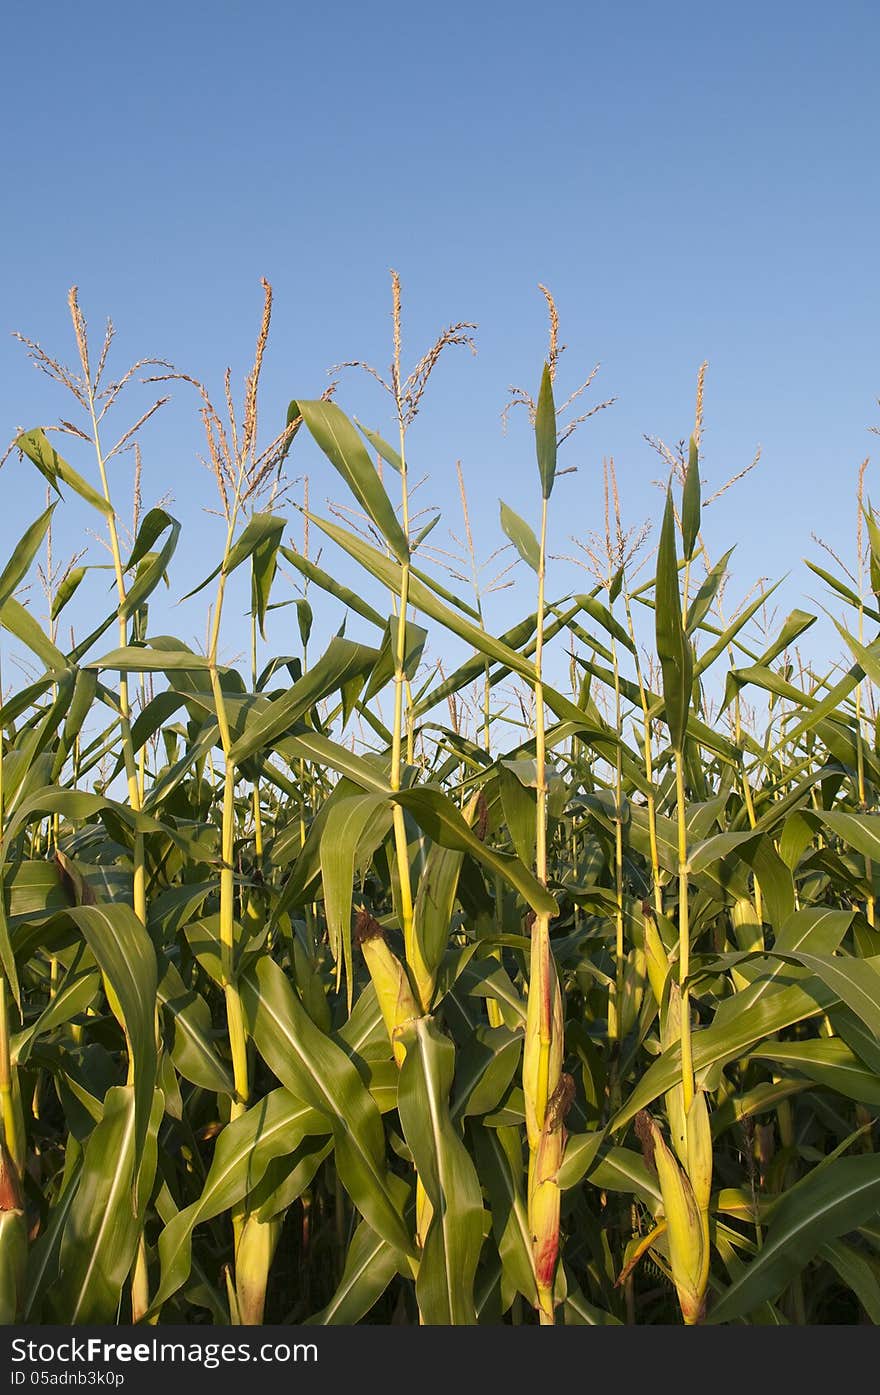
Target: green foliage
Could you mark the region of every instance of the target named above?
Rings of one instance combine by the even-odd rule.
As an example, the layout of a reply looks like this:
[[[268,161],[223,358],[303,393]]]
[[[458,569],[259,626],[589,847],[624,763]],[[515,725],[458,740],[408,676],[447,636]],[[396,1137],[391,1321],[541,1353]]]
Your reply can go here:
[[[201,1321],[226,1318],[246,1291],[271,1322],[538,1322],[540,1278],[530,1218],[543,1215],[561,1243],[551,1302],[558,1321],[595,1325],[680,1321],[676,1285],[690,1238],[706,1263],[705,1322],[880,1321],[880,1189],[876,1129],[880,1100],[880,932],[877,927],[880,756],[868,714],[880,667],[875,611],[854,587],[813,565],[836,599],[856,610],[843,677],[794,669],[789,652],[816,617],[797,609],[773,635],[750,629],[768,591],[725,620],[718,602],[732,553],[713,563],[704,551],[697,444],[665,502],[654,580],[632,588],[620,557],[594,591],[535,608],[532,571],[543,581],[542,543],[504,503],[500,525],[521,563],[523,620],[496,636],[477,590],[471,602],[412,557],[433,526],[411,528],[385,487],[406,489],[405,412],[397,401],[400,450],[329,402],[294,399],[274,455],[259,456],[246,429],[220,483],[229,536],[212,572],[214,645],[199,655],[180,637],[153,633],[148,606],[161,582],[172,589],[184,528],[161,506],[145,513],[123,557],[101,462],[99,489],[32,430],[17,445],[58,494],[69,488],[110,526],[118,595],[109,619],[64,650],[54,620],[93,586],[96,614],[106,611],[104,564],[71,566],[53,587],[45,630],[23,597],[59,504],[27,527],[0,575],[0,623],[38,672],[3,698],[0,739],[0,1022],[11,1075],[1,1082],[2,1168],[11,1180],[0,1238],[0,1313],[32,1322]],[[322,564],[295,540],[282,493],[258,507],[255,470],[274,480],[302,422],[296,446],[332,468],[359,523],[304,514],[332,554]],[[526,1147],[530,973],[560,984],[559,1094]],[[578,487],[556,471],[561,428],[546,365],[533,418],[542,504]],[[251,677],[216,660],[225,585],[250,587]],[[653,609],[656,666],[643,666],[638,606]],[[693,1105],[685,1117],[682,1003],[689,1012]],[[325,605],[343,609],[350,633],[320,634]],[[866,574],[876,571],[880,532],[867,512]],[[256,656],[276,623],[292,653]],[[534,924],[549,925],[549,968],[533,952]],[[534,706],[541,694],[546,756],[539,771]],[[692,1202],[686,1231],[671,1206],[675,1186]],[[668,1136],[661,1182],[647,1141]],[[766,723],[748,720],[754,697],[766,703]],[[572,653],[572,691],[555,678]]]

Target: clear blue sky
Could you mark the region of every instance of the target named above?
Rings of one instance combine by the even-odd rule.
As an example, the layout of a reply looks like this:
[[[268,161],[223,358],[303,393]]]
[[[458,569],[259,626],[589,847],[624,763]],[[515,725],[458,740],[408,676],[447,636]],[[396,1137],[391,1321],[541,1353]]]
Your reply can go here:
[[[144,353],[163,356],[218,389],[226,363],[242,378],[260,314],[260,275],[274,284],[275,314],[262,409],[267,430],[281,423],[290,396],[319,394],[331,363],[357,356],[385,367],[390,355],[388,267],[404,278],[406,344],[412,361],[450,320],[477,320],[478,357],[454,350],[438,370],[411,440],[414,468],[432,472],[424,493],[459,526],[453,462],[463,459],[481,548],[498,545],[498,495],[532,518],[537,508],[533,451],[522,421],[504,437],[498,419],[511,381],[536,387],[547,336],[539,279],[556,293],[566,345],[559,381],[574,387],[598,359],[603,365],[592,398],[619,397],[572,441],[566,462],[580,467],[554,494],[553,547],[570,552],[567,535],[600,526],[601,457],[614,453],[629,520],[658,515],[660,463],[642,433],[675,442],[691,431],[696,368],[707,358],[705,473],[715,487],[763,448],[762,466],[707,513],[707,539],[715,555],[736,542],[734,591],[746,590],[757,574],[793,571],[783,610],[822,590],[801,565],[803,554],[819,557],[812,529],[853,560],[856,468],[874,450],[868,488],[880,504],[879,442],[866,428],[880,421],[880,323],[877,63],[880,17],[875,3],[602,3],[286,4],[10,4],[6,8],[0,376],[5,434],[67,414],[70,405],[30,365],[8,332],[18,328],[64,357],[73,357],[65,294],[75,281],[95,335],[109,313],[118,327],[117,366]],[[172,407],[143,434],[147,505],[170,488],[187,533],[172,574],[178,596],[209,568],[220,525],[198,512],[210,498],[193,398],[179,386]],[[41,506],[40,482],[13,458],[4,466],[0,542],[7,548]],[[386,403],[367,381],[348,377],[337,400],[375,426],[388,430]],[[342,489],[313,454],[291,464],[311,471],[315,505]],[[202,629],[199,605],[162,620],[193,640]],[[521,605],[499,596],[492,618],[500,626],[526,610],[526,577]],[[58,550],[71,545],[87,514],[75,503]],[[584,579],[560,562],[555,590],[582,588]]]

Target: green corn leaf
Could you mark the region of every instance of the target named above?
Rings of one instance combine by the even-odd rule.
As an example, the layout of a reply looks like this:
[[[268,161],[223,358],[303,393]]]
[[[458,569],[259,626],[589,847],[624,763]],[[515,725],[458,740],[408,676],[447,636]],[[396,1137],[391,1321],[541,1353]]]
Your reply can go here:
[[[161,730],[184,704],[185,699],[180,692],[166,691],[157,694],[144,706],[131,726],[131,733],[133,750],[137,752]],[[120,755],[117,771],[124,769],[124,751]]]
[[[568,1139],[559,1176],[560,1186],[567,1188],[576,1184],[590,1169],[598,1157],[600,1148],[605,1140],[605,1132],[600,1131],[584,1134],[574,1134]]]
[[[402,461],[399,453],[391,446],[376,432],[365,427],[357,418],[353,418],[355,424],[369,443],[380,457],[395,470],[398,474],[402,473]]]
[[[276,574],[278,550],[283,529],[283,520],[278,520],[280,527],[268,530],[255,547],[251,555],[251,602],[252,614],[256,616],[261,636],[265,639],[265,621],[270,599],[271,588]],[[301,634],[303,630],[303,618],[299,609],[299,605],[305,607],[308,617],[305,633],[304,643],[308,643],[308,632],[310,628],[310,609],[306,601],[300,601],[298,607]]]
[[[10,1053],[13,1064],[26,1065],[35,1042],[48,1033],[86,1011],[93,1003],[100,989],[100,976],[92,968],[78,973],[70,972],[47,1006],[34,1023],[25,1030],[12,1036]]]
[[[833,1029],[847,1044],[863,1064],[867,1066],[875,1077],[880,1077],[880,1043],[858,1016],[845,1006],[842,1005],[829,1011],[829,1020]]]
[[[439,510],[434,516],[417,534],[412,542],[412,551],[415,552],[426,540],[441,520],[441,515]]]
[[[734,549],[731,548],[709,572],[689,604],[686,629],[689,636],[693,635],[700,626],[711,609],[727,571],[728,563]]]
[[[37,552],[49,528],[56,504],[52,504],[27,529],[16,546],[0,577],[0,609],[9,600],[26,575]]]
[[[73,596],[83,580],[89,567],[84,566],[72,567],[65,575],[60,582],[52,600],[50,615],[51,620],[56,620],[63,609]]]
[[[146,1139],[158,1066],[154,1019],[157,985],[157,971],[155,951],[146,929],[127,905],[117,904],[110,906],[78,906],[69,908],[68,915],[79,927],[112,991],[111,1004],[125,1033],[132,1068],[134,1106],[132,1144],[137,1168]]]
[[[351,918],[355,867],[359,858],[370,856],[384,839],[391,825],[391,806],[385,795],[359,794],[342,800],[334,804],[327,817],[320,843],[321,873],[330,946],[337,964],[337,986],[344,968],[348,1010],[352,1008],[354,981],[352,953]]]
[[[743,859],[753,868],[764,898],[768,918],[775,930],[779,931],[795,911],[795,888],[791,872],[779,856],[770,837],[764,833],[753,843],[749,840],[742,848]]]
[[[383,616],[356,593],[342,584],[301,554],[282,545],[279,549],[282,556],[310,581],[340,601],[349,610],[360,615],[381,629],[388,623]]]
[[[222,1062],[213,1045],[211,1013],[207,1003],[195,990],[187,989],[175,965],[168,963],[157,989],[157,999],[172,1033],[171,1056],[176,1070],[186,1079],[206,1090],[230,1097],[234,1096],[234,1084],[227,1066]]]
[[[398,560],[404,563],[409,560],[408,542],[373,464],[355,428],[342,411],[333,403],[325,401],[305,401],[297,399],[296,407],[316,442],[346,482],[360,505],[376,526]]]
[[[592,1304],[586,1299],[579,1288],[572,1287],[567,1294],[564,1303],[565,1325],[608,1326],[623,1325],[620,1320],[611,1313]]]
[[[592,595],[580,594],[574,598],[580,608],[599,624],[619,643],[631,653],[635,653],[635,648],[629,634],[618,622],[607,608]]]
[[[879,588],[875,586],[876,572],[880,567],[880,531],[875,518],[873,510],[870,506],[862,510],[865,521],[867,525],[872,564],[872,588],[876,593]]]
[[[335,1156],[340,1178],[364,1218],[387,1242],[407,1255],[414,1255],[413,1242],[402,1220],[399,1180],[387,1171],[381,1118],[356,1069],[344,1052],[312,1023],[279,966],[263,956],[244,976],[241,982],[243,1004],[257,1049],[282,1083],[305,1102],[325,1115],[335,1136]]]
[[[173,530],[176,520],[161,507],[153,507],[141,520],[131,553],[127,561],[123,563],[123,572],[133,571],[137,566],[153,549],[156,542],[166,530]]]
[[[487,1114],[497,1108],[511,1083],[521,1058],[523,1037],[521,1031],[512,1031],[503,1025],[496,1027],[479,1026],[458,1052],[455,1067],[455,1076],[449,1110],[453,1120]]]
[[[59,493],[58,483],[59,479],[91,505],[106,516],[112,515],[113,509],[103,496],[96,491],[56,452],[42,429],[37,428],[21,434],[14,443],[34,464],[51,486]]]
[[[274,1219],[282,1222],[291,1205],[310,1187],[320,1166],[333,1150],[333,1140],[319,1135],[315,1138],[306,1138],[291,1155],[277,1158],[271,1161],[259,1185],[248,1194],[249,1213],[265,1224]]]
[[[853,913],[825,907],[802,908],[788,917],[775,938],[775,949],[778,955],[787,955],[787,959],[760,956],[753,962],[754,980],[749,988],[721,1002],[715,1013],[713,1025],[720,1028],[735,1022],[744,1009],[777,992],[794,977],[804,978],[806,974],[790,967],[790,957],[804,951],[821,955],[831,955],[837,950],[852,922]]]
[[[28,610],[11,596],[0,608],[0,624],[17,638],[41,660],[47,670],[54,675],[59,675],[65,672],[69,666],[67,660],[60,650],[54,645]]]
[[[69,705],[66,715],[61,740],[53,769],[53,777],[57,781],[61,774],[64,764],[76,739],[80,737],[99,690],[99,684],[97,674],[80,668],[76,673]]]
[[[671,490],[668,490],[658,553],[656,591],[656,647],[662,670],[665,717],[675,751],[682,752],[687,729],[693,676],[693,658],[690,643],[683,627],[675,544],[675,525]]]
[[[463,595],[455,592],[444,586],[434,577],[412,564],[411,569],[411,588],[413,579],[442,600],[453,606],[477,624],[482,624],[480,612],[464,599]]]
[[[880,618],[879,614],[870,607],[866,606],[853,589],[818,565],[808,559],[804,559],[806,566],[857,610],[863,608],[865,614],[875,619]]]
[[[873,860],[880,859],[880,815],[859,814],[843,810],[808,810],[807,815],[810,822],[817,821],[829,831],[867,858]]]
[[[486,672],[487,664],[484,658],[476,656],[460,666],[446,679],[417,698],[413,707],[413,715],[417,718],[426,714],[451,695],[460,691]],[[534,615],[525,619],[499,637],[500,642],[516,651],[527,647],[536,629],[537,617]],[[548,605],[545,609],[545,615],[549,615],[553,608]]]
[[[115,1322],[121,1291],[132,1264],[156,1168],[158,1128],[164,1103],[161,1091],[151,1092],[146,1132],[140,1149],[136,1142],[137,1106],[133,1087],[117,1085],[107,1093],[102,1119],[88,1141],[78,1185],[65,1221],[59,1256],[60,1277],[49,1294],[54,1320],[68,1325]]]
[[[348,778],[366,791],[390,793],[390,786],[387,781],[370,761],[320,733],[312,733],[302,729],[296,735],[273,742],[275,749],[292,763],[299,760],[310,760],[322,765]]]
[[[537,573],[540,568],[540,548],[537,538],[528,524],[502,501],[499,501],[501,527],[507,537],[514,545],[522,560]]]
[[[536,833],[536,796],[533,789],[525,787],[510,768],[508,763],[501,761],[498,766],[498,782],[504,819],[517,854],[526,866],[534,865]]]
[[[442,1033],[430,1017],[413,1021],[401,1036],[407,1052],[400,1073],[398,1106],[402,1129],[433,1210],[420,1261],[416,1289],[422,1320],[430,1324],[475,1324],[473,1285],[482,1244],[483,1212],[480,1185],[474,1165],[450,1117],[448,1100],[454,1073],[455,1049],[451,1040]]]
[[[167,568],[177,546],[177,535],[181,525],[176,525],[177,532],[173,528],[159,552],[149,552],[139,566],[134,582],[128,591],[124,604],[120,606],[120,616],[127,619],[142,607],[162,580],[167,583]]]
[[[375,1233],[365,1221],[360,1221],[347,1252],[343,1273],[336,1291],[328,1304],[321,1310],[306,1320],[308,1324],[327,1325],[347,1325],[359,1323],[383,1294],[398,1271],[405,1263],[404,1257]]]
[[[448,945],[456,896],[463,862],[463,854],[460,850],[450,849],[437,844],[430,848],[420,877],[414,906],[413,933],[421,960],[429,973],[434,973],[439,967]]]
[[[746,1054],[754,1045],[786,1027],[820,1014],[838,1001],[838,994],[814,978],[804,980],[804,986],[792,984],[754,1002],[731,1016],[731,1020],[711,1025],[692,1034],[694,1068],[697,1074]],[[640,1109],[646,1108],[660,1095],[681,1080],[681,1046],[677,1044],[663,1053],[646,1071],[626,1102],[611,1121],[610,1127],[616,1131],[630,1121]]]
[[[492,872],[499,874],[517,890],[537,914],[556,915],[559,909],[554,898],[527,867],[516,857],[496,852],[489,843],[481,841],[449,798],[439,789],[423,786],[392,793],[392,798],[410,812],[424,832],[443,847],[470,854]]]
[[[255,513],[249,520],[242,532],[221,561],[199,584],[185,595],[181,600],[187,600],[199,593],[220,575],[228,576],[262,548],[272,555],[278,548],[286,523],[284,517],[263,513]]]
[[[163,509],[155,508],[149,511],[142,524],[126,569],[138,568],[135,580],[128,590],[125,601],[120,610],[121,618],[128,619],[147,600],[161,580],[166,577],[167,569],[178,543],[181,524]],[[152,544],[165,530],[169,535],[158,552],[149,551]]]
[[[769,665],[781,653],[795,643],[800,636],[816,622],[816,616],[800,610],[796,609],[790,613],[776,638],[766,650],[760,655],[759,663],[765,666]]]
[[[60,1193],[48,1216],[44,1229],[29,1251],[26,1288],[21,1308],[23,1321],[33,1321],[39,1316],[44,1294],[58,1276],[60,1246],[72,1204],[76,1196],[83,1163],[83,1152],[77,1146],[69,1147]]]
[[[777,1298],[793,1276],[802,1271],[823,1245],[852,1230],[876,1214],[880,1206],[880,1155],[872,1153],[867,1155],[843,1157],[823,1169],[818,1169],[778,1202],[760,1253],[742,1271],[710,1309],[707,1321],[714,1324],[734,1321],[749,1314],[765,1301]]]
[[[304,599],[297,599],[296,603],[298,628],[304,649],[308,644],[313,622],[313,614],[310,604]]]
[[[127,673],[206,671],[211,668],[208,658],[188,650],[165,650],[136,645],[117,648],[101,658],[90,662],[83,667],[97,671],[110,670]]]
[[[152,1302],[151,1313],[157,1313],[165,1302],[189,1279],[192,1263],[192,1238],[195,1227],[233,1207],[258,1185],[272,1159],[293,1153],[305,1137],[327,1132],[327,1124],[323,1115],[281,1088],[274,1090],[227,1126],[218,1139],[210,1169],[199,1199],[173,1216],[160,1235],[158,1245],[161,1268],[160,1284]]]
[[[187,832],[156,819],[147,812],[137,811],[126,804],[80,790],[50,787],[37,789],[20,802],[7,822],[5,834],[0,844],[0,859],[5,859],[15,836],[26,824],[43,815],[58,813],[73,821],[88,820],[99,814],[134,832],[158,834],[198,860],[199,846]]]
[[[785,730],[785,734],[769,754],[773,755],[784,746],[791,748],[805,734],[818,727],[821,721],[838,710],[852,691],[856,689],[868,670],[861,665],[862,658],[869,667],[875,665],[880,673],[877,657],[873,650],[878,641],[873,641],[870,647],[857,646],[861,659],[827,693],[825,697],[817,702],[803,693],[798,695],[800,705],[808,709],[805,715]],[[847,636],[847,642],[851,648],[858,643]]]
[[[782,1067],[802,1074],[845,1097],[876,1107],[880,1106],[880,1082],[873,1070],[868,1069],[845,1043],[836,1038],[823,1038],[802,1042],[775,1042],[766,1044],[750,1053],[750,1059],[772,1061]]]
[[[523,1145],[520,1130],[511,1127],[491,1128],[476,1124],[471,1135],[480,1176],[487,1192],[492,1221],[492,1233],[501,1263],[504,1276],[514,1293],[519,1292],[532,1306],[537,1304],[537,1291],[532,1243],[524,1187]]]
[[[876,1040],[880,1041],[880,956],[870,959],[855,959],[842,956],[826,957],[799,950],[790,955],[811,973],[864,1022]]]
[[[535,432],[536,452],[543,499],[549,499],[554,483],[557,459],[557,431],[556,412],[553,394],[552,376],[549,364],[544,363],[535,416]]]
[[[699,455],[696,439],[692,436],[689,443],[689,457],[682,494],[682,524],[683,554],[686,561],[690,562],[693,557],[700,526],[701,502],[701,494],[699,472]]]
[[[880,1283],[876,1265],[853,1245],[841,1240],[833,1240],[822,1246],[818,1257],[831,1264],[844,1284],[857,1295],[872,1325],[880,1325]]]
[[[559,1175],[560,1186],[566,1190],[587,1174],[590,1183],[602,1189],[639,1197],[654,1213],[662,1203],[662,1196],[656,1174],[647,1167],[641,1155],[627,1148],[608,1146],[602,1134],[592,1133],[572,1140],[572,1149],[567,1148]]]
[[[698,678],[707,671],[721,654],[728,650],[731,645],[735,644],[740,648],[744,648],[737,637],[756,613],[765,606],[769,597],[781,583],[777,582],[750,602],[694,663],[694,678]],[[708,630],[707,622],[703,620],[699,628]],[[718,633],[713,629],[709,633]]]
[[[281,697],[253,708],[253,716],[246,720],[243,734],[231,745],[229,759],[238,764],[271,743],[291,727],[318,702],[344,686],[352,679],[361,677],[373,667],[377,659],[377,650],[335,636],[324,654],[304,676]]]
[[[500,663],[534,683],[536,677],[534,667],[516,651],[479,628],[441,603],[436,594],[413,573],[410,579],[409,602],[429,617],[444,625],[485,657]],[[400,595],[401,567],[352,533],[314,515],[309,514],[312,521],[396,595]],[[545,699],[559,717],[584,724],[584,713],[560,693],[545,684]]]
[[[397,617],[392,616],[388,620],[379,653],[361,700],[368,705],[393,676],[396,668],[397,634],[398,624]],[[414,679],[427,639],[427,630],[408,620],[405,626],[404,657],[404,674],[410,682]]]

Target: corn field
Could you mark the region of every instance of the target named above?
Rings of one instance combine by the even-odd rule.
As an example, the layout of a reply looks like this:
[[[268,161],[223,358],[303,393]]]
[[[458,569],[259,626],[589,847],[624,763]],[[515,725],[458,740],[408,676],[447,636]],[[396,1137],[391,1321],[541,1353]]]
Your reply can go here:
[[[240,404],[228,374],[221,394],[155,360],[112,377],[112,330],[98,347],[72,291],[73,368],[26,339],[60,424],[20,432],[4,464],[7,499],[35,468],[47,485],[47,509],[26,527],[0,578],[3,641],[29,660],[23,684],[5,659],[0,724],[0,1314],[4,1323],[385,1324],[815,1324],[880,1322],[880,931],[880,739],[874,699],[880,664],[880,527],[859,484],[853,571],[810,564],[834,613],[843,660],[821,671],[801,660],[798,641],[818,617],[800,609],[768,629],[766,585],[730,614],[724,603],[730,553],[710,559],[702,532],[702,383],[682,449],[664,448],[665,504],[651,534],[623,527],[613,464],[605,464],[605,516],[580,547],[585,590],[560,597],[553,573],[578,480],[555,490],[575,428],[588,441],[592,378],[566,395],[554,303],[543,371],[508,404],[534,467],[530,520],[502,504],[498,530],[516,624],[493,633],[460,470],[465,563],[451,577],[434,526],[414,509],[407,437],[440,354],[471,345],[472,324],[453,324],[406,376],[396,276],[391,367],[376,385],[387,421],[381,435],[344,411],[346,375],[321,399],[293,398],[261,443],[257,407],[272,292]],[[129,386],[141,378],[195,397],[219,520],[185,529],[162,503],[142,512],[141,445],[164,398],[126,418]],[[150,611],[175,589],[175,552],[218,538],[201,585],[208,626],[201,649],[154,630]],[[56,510],[74,510],[103,541],[61,568],[51,558]],[[340,505],[318,510],[288,483],[300,455]],[[225,663],[226,634],[239,636],[245,594],[250,655]],[[314,634],[316,596],[337,632]],[[62,639],[73,611],[90,621]]]

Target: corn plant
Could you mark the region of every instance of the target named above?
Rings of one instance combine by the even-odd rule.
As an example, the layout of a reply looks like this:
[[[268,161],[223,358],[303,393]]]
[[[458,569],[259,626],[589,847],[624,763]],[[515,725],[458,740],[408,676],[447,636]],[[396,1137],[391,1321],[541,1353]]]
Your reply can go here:
[[[880,1322],[880,933],[877,928],[880,750],[874,693],[880,667],[880,527],[859,480],[855,567],[809,565],[844,618],[833,621],[846,658],[821,670],[804,660],[799,643],[817,617],[799,609],[777,622],[767,584],[728,616],[729,553],[713,563],[703,540],[702,369],[690,447],[663,453],[670,473],[655,551],[622,524],[614,463],[605,463],[605,532],[578,543],[597,584],[566,595],[555,544],[582,484],[557,466],[572,431],[606,403],[580,410],[593,375],[556,407],[562,358],[552,297],[550,347],[533,395],[519,389],[535,459],[537,529],[502,501],[500,525],[523,618],[497,635],[489,623],[459,466],[474,603],[442,574],[449,559],[413,511],[410,431],[442,351],[471,343],[472,324],[452,324],[406,376],[399,281],[394,277],[392,367],[384,386],[395,444],[344,411],[344,383],[317,400],[297,391],[261,445],[257,402],[272,313],[270,288],[241,405],[226,374],[222,413],[199,380],[148,359],[111,378],[112,328],[95,356],[75,291],[70,298],[76,368],[23,341],[39,367],[76,401],[58,425],[21,432],[4,465],[8,477],[35,467],[52,496],[0,574],[0,622],[28,677],[16,686],[7,656],[0,714],[0,1313],[4,1322],[564,1324]],[[162,501],[143,513],[141,459],[161,397],[110,430],[138,377],[196,391],[220,513],[215,565],[190,595],[212,588],[204,653],[154,627],[161,587],[174,584],[182,524]],[[59,570],[51,551],[57,508],[84,510],[108,548],[109,564],[87,551]],[[345,493],[331,510],[289,504],[292,461]],[[248,593],[249,654],[246,672],[224,657],[231,599]],[[321,645],[308,596],[320,594],[341,623]],[[58,618],[74,598],[89,622],[63,641]],[[38,568],[50,613],[41,618],[28,586]],[[135,479],[119,472],[137,444]]]

